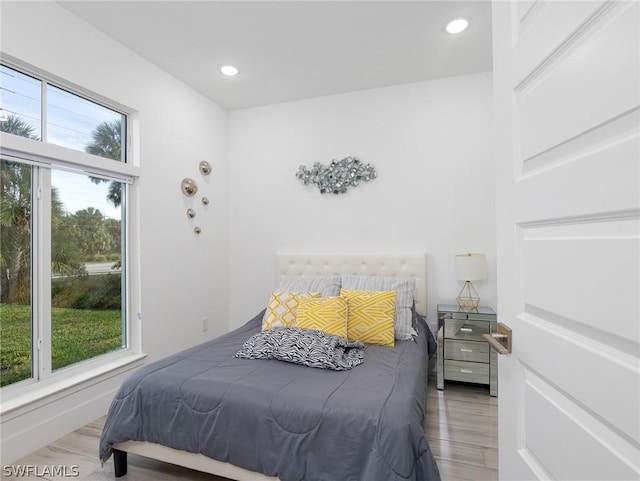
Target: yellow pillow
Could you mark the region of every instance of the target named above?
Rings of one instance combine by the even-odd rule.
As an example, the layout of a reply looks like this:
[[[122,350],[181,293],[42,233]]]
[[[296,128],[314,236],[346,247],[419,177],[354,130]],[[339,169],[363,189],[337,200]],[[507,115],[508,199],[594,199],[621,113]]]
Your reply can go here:
[[[316,299],[302,299],[299,304],[295,326],[300,328],[317,329],[336,335],[347,338],[347,302],[344,297],[338,296],[336,297],[324,297]]]
[[[348,301],[348,337],[350,341],[358,340],[366,343],[379,344],[390,346],[394,346],[394,328],[396,297],[396,291],[362,291],[341,289],[341,295],[346,297]]]
[[[321,292],[272,292],[269,303],[266,309],[262,324],[262,329],[264,330],[276,327],[289,327],[295,325],[296,318],[296,314],[300,300],[310,298],[317,298],[321,296]]]

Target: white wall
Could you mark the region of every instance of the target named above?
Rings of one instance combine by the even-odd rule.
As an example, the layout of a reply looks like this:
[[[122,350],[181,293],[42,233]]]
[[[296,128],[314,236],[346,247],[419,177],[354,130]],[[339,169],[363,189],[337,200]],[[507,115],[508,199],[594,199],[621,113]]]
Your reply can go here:
[[[137,217],[141,247],[139,254],[143,348],[151,360],[221,334],[228,330],[228,192],[226,111],[52,2],[2,2],[1,44],[2,52],[47,72],[133,109],[140,125],[139,150],[140,180],[136,188],[140,202]],[[28,414],[2,423],[2,450],[5,463],[26,449],[25,454],[105,413],[122,376],[80,392],[40,407]],[[201,192],[212,200],[205,210],[198,203],[199,199],[187,199],[181,194],[180,181],[187,176],[197,179]],[[184,212],[193,202],[197,205],[197,222],[204,231],[197,237]],[[213,173],[205,179],[200,176],[197,165],[203,159],[213,165]],[[201,320],[204,316],[210,319],[209,331],[201,333]]]
[[[229,124],[230,206],[230,315],[232,326],[242,324],[265,306],[274,283],[274,254],[279,251],[366,251],[370,252],[423,251],[428,254],[428,284],[429,322],[436,324],[436,303],[454,302],[461,285],[454,277],[454,254],[471,251],[487,253],[490,280],[475,283],[482,302],[495,307],[495,210],[492,149],[492,81],[490,73],[479,74],[357,92],[231,112]],[[376,166],[378,178],[340,195],[321,194],[314,186],[303,186],[294,176],[300,164],[327,163],[351,155]]]

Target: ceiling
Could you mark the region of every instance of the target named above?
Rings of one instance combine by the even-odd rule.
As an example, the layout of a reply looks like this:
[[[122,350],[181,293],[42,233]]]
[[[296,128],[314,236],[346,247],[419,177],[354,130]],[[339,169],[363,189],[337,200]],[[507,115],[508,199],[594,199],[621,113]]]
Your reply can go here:
[[[232,110],[373,88],[487,71],[492,69],[491,40],[491,12],[490,1],[210,1],[143,1],[59,0],[62,6],[216,102],[225,109]],[[443,32],[446,21],[459,15],[472,18],[471,28],[456,36]],[[225,77],[217,69],[224,64],[234,64],[241,71],[236,77]]]

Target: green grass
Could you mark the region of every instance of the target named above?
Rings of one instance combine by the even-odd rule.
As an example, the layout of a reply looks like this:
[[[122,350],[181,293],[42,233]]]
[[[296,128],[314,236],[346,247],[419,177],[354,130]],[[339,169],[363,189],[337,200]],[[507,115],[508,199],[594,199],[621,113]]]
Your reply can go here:
[[[122,343],[121,310],[96,310],[61,308],[52,308],[52,366],[54,370],[119,349]],[[31,377],[31,315],[29,306],[6,304],[0,304],[0,387]]]

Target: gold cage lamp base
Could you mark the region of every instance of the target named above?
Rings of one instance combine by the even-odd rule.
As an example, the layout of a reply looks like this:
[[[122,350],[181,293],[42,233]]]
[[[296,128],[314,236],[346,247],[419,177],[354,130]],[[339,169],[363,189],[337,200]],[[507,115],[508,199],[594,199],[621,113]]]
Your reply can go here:
[[[470,281],[466,281],[462,288],[457,298],[457,302],[459,307],[464,310],[477,310],[479,305],[480,299],[475,289]]]

